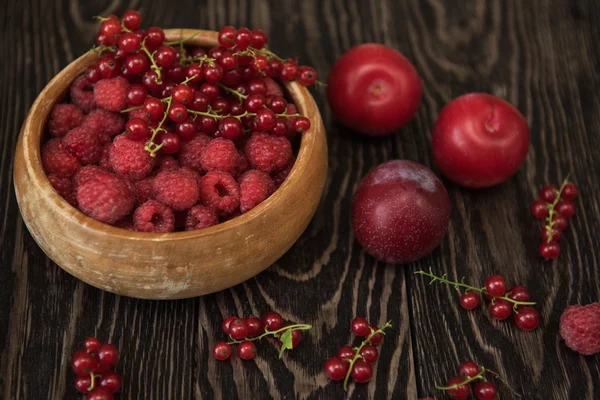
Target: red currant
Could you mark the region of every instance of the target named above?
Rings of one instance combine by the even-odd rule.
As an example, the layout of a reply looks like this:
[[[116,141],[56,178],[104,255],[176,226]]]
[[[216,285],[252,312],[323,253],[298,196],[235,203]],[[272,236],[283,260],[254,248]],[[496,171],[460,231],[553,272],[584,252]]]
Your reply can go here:
[[[230,324],[237,318],[233,316],[230,316],[223,320],[221,327],[223,331],[225,334],[229,334],[230,333],[229,330]]]
[[[458,377],[454,377],[449,379],[446,386],[450,386],[459,385],[454,389],[450,389],[446,391],[449,396],[456,400],[465,400],[469,397],[470,393],[470,386],[467,384],[460,385],[464,382],[464,378]]]
[[[204,133],[208,135],[213,135],[216,131],[217,133],[218,125],[216,119],[206,116],[204,116],[199,119],[199,125],[198,125],[201,132]]]
[[[128,86],[126,97],[127,101],[130,106],[141,106],[146,99],[147,95],[147,91],[146,87],[140,84],[133,84]]]
[[[141,141],[145,140],[151,136],[151,131],[148,124],[145,120],[139,118],[135,118],[128,121],[125,126],[126,132],[129,136],[131,140],[137,141]]]
[[[243,127],[240,121],[233,117],[227,117],[220,120],[218,131],[220,136],[227,139],[234,140],[238,139],[242,136],[243,132]]]
[[[542,220],[546,218],[547,217],[549,212],[548,207],[546,202],[541,200],[536,200],[531,204],[530,209],[533,216],[538,219]]]
[[[154,57],[156,63],[159,67],[166,68],[170,68],[175,62],[177,58],[177,53],[175,49],[169,46],[163,46],[158,49]]]
[[[540,316],[538,311],[534,308],[530,306],[519,306],[517,312],[514,317],[515,323],[519,328],[526,331],[530,331],[534,329],[538,326],[540,320]]]
[[[126,57],[124,65],[129,75],[135,75],[149,71],[150,66],[150,62],[147,56],[141,53],[131,54]]]
[[[252,316],[247,318],[246,319],[246,323],[248,327],[248,337],[255,337],[259,336],[264,333],[264,326],[263,322],[259,318]]]
[[[191,103],[189,103],[189,108],[196,111],[205,112],[207,111],[211,101],[210,97],[206,94],[199,91],[195,91]]]
[[[568,183],[563,187],[562,196],[563,198],[567,200],[571,200],[576,197],[578,193],[578,189],[576,185],[572,183]]]
[[[165,71],[165,76],[168,81],[178,83],[184,81],[186,77],[186,69],[180,64],[176,62],[170,67],[170,68]]]
[[[372,366],[368,363],[362,360],[358,360],[353,364],[351,375],[353,380],[358,383],[365,383],[369,382],[372,377],[373,373]]]
[[[267,312],[263,317],[263,322],[266,329],[270,331],[274,331],[278,330],[282,328],[283,324],[282,316],[279,313],[275,312]]]
[[[560,246],[558,243],[554,242],[549,243],[545,242],[540,245],[540,246],[538,251],[540,256],[548,260],[555,259],[560,255]]]
[[[97,338],[93,337],[89,337],[84,340],[83,344],[85,349],[90,352],[93,353],[97,352],[101,345],[101,343]]]
[[[326,374],[331,380],[338,381],[345,379],[348,372],[350,363],[339,357],[332,357],[327,360],[325,364],[325,370]]]
[[[144,110],[151,121],[157,122],[161,120],[164,116],[165,108],[164,104],[158,99],[153,97],[148,97],[144,102]]]
[[[360,354],[366,362],[371,363],[371,364],[377,361],[379,354],[377,349],[375,346],[366,344],[367,345],[364,345],[360,351]]]
[[[170,106],[168,113],[170,119],[176,122],[181,122],[187,119],[188,113],[187,107],[184,105],[179,103],[175,103]]]
[[[276,123],[271,132],[275,135],[278,136],[286,136],[288,132],[288,128],[286,119],[282,117],[278,117]]]
[[[351,322],[351,328],[354,333],[358,336],[364,337],[368,336],[371,332],[369,323],[368,322],[365,318],[361,317],[355,317]]]
[[[216,360],[218,360],[222,361],[228,359],[231,355],[231,351],[232,353],[231,347],[228,343],[224,342],[217,342],[213,350],[213,355]]]
[[[104,41],[103,39],[104,44],[112,45],[116,44],[121,33],[121,26],[118,20],[111,19],[101,22],[100,30],[100,34],[104,35]]]
[[[213,111],[219,112],[222,114],[229,114],[230,110],[230,104],[228,100],[222,97],[220,97],[216,99],[211,103],[211,107]]]
[[[248,360],[252,359],[256,356],[257,350],[256,352],[256,347],[254,343],[250,341],[243,341],[238,347],[237,351],[240,358],[244,360]]]
[[[155,139],[156,144],[162,145],[161,152],[165,154],[174,154],[178,152],[181,148],[181,140],[179,136],[172,132],[161,132]]]
[[[235,47],[241,51],[245,50],[251,43],[252,39],[252,32],[247,28],[242,27],[238,29],[235,35]]]
[[[87,80],[91,83],[95,83],[99,81],[102,77],[99,69],[97,64],[91,64],[86,70],[86,76]]]
[[[506,292],[506,284],[503,277],[496,275],[492,275],[486,279],[485,284],[485,289],[488,295],[494,297],[498,297],[503,296]]]
[[[126,53],[132,53],[140,48],[140,40],[137,35],[131,32],[129,32],[122,35],[119,39],[119,48],[123,50]]]
[[[223,84],[229,87],[232,87],[237,85],[241,82],[242,78],[242,76],[241,71],[237,68],[233,68],[235,69],[226,70],[224,71],[222,81]]]
[[[97,65],[100,72],[101,77],[104,79],[112,78],[118,76],[120,72],[120,62],[111,54],[104,54],[98,61]]]
[[[267,108],[264,108],[256,112],[256,121],[258,129],[266,131],[270,131],[275,126],[277,118],[275,113],[271,110]]]
[[[85,400],[113,400],[114,398],[113,394],[107,389],[105,388],[100,387],[96,387],[95,389],[87,393],[85,397]]]
[[[98,351],[97,355],[99,363],[106,366],[113,366],[117,362],[118,358],[118,350],[115,345],[108,343],[104,343],[106,344],[102,344]]]
[[[540,195],[541,199],[549,203],[553,203],[556,199],[558,195],[558,190],[556,186],[554,185],[547,185],[543,187],[542,187],[540,191]]]
[[[514,286],[509,290],[509,295],[508,293],[507,297],[513,300],[521,302],[528,302],[530,299],[530,294],[528,290],[528,289],[523,286]]]
[[[371,344],[375,345],[376,346],[380,344],[383,340],[383,333],[380,332],[373,335],[370,340]],[[376,326],[372,326],[373,331],[377,331],[378,329],[378,327]]]
[[[576,211],[576,207],[572,200],[561,200],[556,204],[555,208],[558,213],[562,216],[566,218],[570,218],[574,215]]]
[[[261,94],[251,94],[245,99],[244,104],[245,106],[247,111],[251,113],[255,113],[262,109],[265,105],[266,101],[265,97]]]
[[[481,370],[480,366],[476,363],[472,361],[467,361],[461,364],[460,365],[458,371],[460,376],[463,377],[473,377],[477,375],[481,372]]]
[[[475,292],[471,291],[463,293],[460,297],[460,303],[463,308],[467,310],[471,310],[474,309],[479,306],[479,305],[481,301],[480,295]]]
[[[254,79],[250,81],[249,81],[247,85],[247,90],[248,94],[253,94],[266,95],[267,91],[267,86],[263,79]]]
[[[298,67],[297,66],[293,61],[287,60],[282,66],[282,68],[280,74],[280,78],[286,81],[290,81],[294,79],[295,79],[297,72]]]
[[[220,45],[226,48],[231,48],[235,46],[236,29],[232,26],[224,26],[220,31],[218,36],[218,40]]]
[[[217,46],[212,48],[208,51],[208,57],[215,59],[217,59],[221,57],[223,55],[224,51],[228,51],[227,49],[221,46]]]
[[[218,59],[217,61],[224,71],[225,70],[232,70],[235,68],[236,64],[236,60],[232,53],[227,50],[226,49]]]
[[[310,86],[314,84],[317,79],[317,74],[313,67],[306,66],[302,66],[297,69],[296,73],[299,82],[305,86]]]
[[[220,95],[220,90],[218,86],[214,83],[206,82],[200,86],[199,90],[207,95],[208,95],[211,100],[212,101],[217,99]]]
[[[172,97],[173,95],[173,100],[177,102],[177,103],[186,104],[193,100],[194,92],[190,86],[182,84],[178,84],[180,85],[175,86],[173,90]]]
[[[274,59],[269,62],[269,63],[266,69],[266,72],[268,76],[272,78],[276,78],[280,77],[283,65],[279,60]]]
[[[474,393],[475,397],[479,400],[492,400],[496,399],[497,393],[497,389],[493,382],[485,381],[487,382],[481,382],[476,384],[474,389]]]
[[[241,115],[246,111],[244,105],[238,102],[232,102],[234,103],[230,103],[230,114],[233,116],[237,116]]]
[[[286,112],[287,102],[283,97],[278,96],[274,96],[269,100],[268,105],[270,109],[279,114]]]
[[[188,141],[196,137],[198,133],[198,129],[196,123],[193,121],[188,119],[188,120],[179,123],[175,125],[175,130],[178,136],[184,141]]]
[[[140,13],[134,10],[129,10],[124,13],[122,17],[123,25],[126,28],[133,31],[134,30],[138,29],[141,23],[141,17]]]
[[[267,36],[265,32],[259,29],[256,29],[251,31],[251,45],[256,49],[261,49],[267,44],[268,40]]]
[[[236,318],[229,326],[229,332],[232,338],[237,340],[246,338],[248,335],[248,327],[246,322],[244,319]]]
[[[88,389],[91,385],[91,377],[88,373],[87,375],[77,376],[74,381],[74,384],[77,391],[81,393],[87,393]]]
[[[158,49],[161,45],[162,46],[165,40],[165,36],[164,32],[161,28],[155,27],[151,27],[146,30],[145,46],[152,50]]]
[[[568,219],[563,216],[555,214],[552,218],[553,224],[553,228],[555,228],[562,231],[568,227]]]
[[[337,354],[337,356],[344,360],[347,359],[353,359],[355,355],[355,350],[350,346],[342,346],[339,350]]]
[[[542,238],[544,242],[558,242],[562,235],[562,231],[554,227],[553,227],[549,230],[547,226],[545,226],[542,230]]]
[[[187,79],[191,82],[198,82],[202,81],[203,77],[203,68],[201,67],[199,63],[195,63],[186,67],[185,71],[185,75]]]
[[[268,66],[269,62],[269,61],[265,56],[261,55],[256,55],[258,56],[255,56],[253,61],[252,64],[253,68],[258,72],[262,72],[265,71]]]
[[[223,76],[223,71],[222,67],[218,64],[213,65],[215,66],[209,66],[211,65],[206,66],[203,70],[203,74],[204,78],[207,82],[214,83],[220,82]]]
[[[169,82],[164,84],[162,90],[161,94],[161,98],[167,98],[171,96],[176,85],[173,83]]]
[[[310,120],[303,116],[301,116],[294,119],[293,126],[294,131],[298,132],[299,133],[305,133],[310,127]]]
[[[490,314],[494,319],[499,320],[504,320],[508,318],[512,314],[513,308],[512,303],[502,299],[495,299],[495,301],[491,304],[489,308]]]
[[[159,79],[157,73],[154,71],[146,71],[142,76],[142,82],[150,91],[155,90],[157,90],[161,88],[161,83],[159,83]]]
[[[99,386],[107,389],[113,393],[119,391],[122,385],[122,381],[121,377],[118,373],[112,372],[107,374],[102,375],[99,382]]]
[[[75,374],[79,376],[85,376],[94,371],[96,364],[96,360],[93,355],[84,350],[77,350],[74,354],[72,361],[72,368]]]

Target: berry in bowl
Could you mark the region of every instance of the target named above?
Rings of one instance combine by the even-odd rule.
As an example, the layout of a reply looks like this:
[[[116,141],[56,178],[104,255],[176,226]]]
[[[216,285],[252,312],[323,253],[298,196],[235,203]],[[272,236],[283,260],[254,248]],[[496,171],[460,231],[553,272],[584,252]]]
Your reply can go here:
[[[267,38],[263,31],[225,27],[221,31],[140,29],[138,13],[129,11],[120,20],[112,15],[103,19],[94,50],[76,60],[59,73],[37,97],[22,128],[16,152],[14,174],[16,195],[23,218],[34,239],[53,261],[79,279],[110,292],[139,298],[168,299],[192,297],[225,289],[256,275],[283,255],[304,231],[315,212],[323,190],[327,166],[326,140],[320,114],[306,86],[316,82],[315,70],[278,57],[266,48]]]

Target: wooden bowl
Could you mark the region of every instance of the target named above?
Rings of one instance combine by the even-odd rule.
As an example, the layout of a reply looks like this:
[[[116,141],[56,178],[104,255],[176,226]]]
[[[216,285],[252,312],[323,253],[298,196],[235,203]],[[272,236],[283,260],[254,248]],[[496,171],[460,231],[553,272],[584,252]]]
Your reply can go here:
[[[197,231],[160,234],[132,232],[105,224],[90,218],[71,206],[54,191],[42,167],[40,149],[47,121],[53,106],[62,100],[71,84],[97,57],[93,54],[86,54],[68,65],[45,87],[32,106],[21,130],[16,150],[14,169],[14,185],[21,214],[32,236],[47,255],[70,274],[98,288],[126,296],[149,299],[176,299],[198,296],[226,289],[253,277],[276,261],[291,247],[304,231],[312,218],[322,195],[327,169],[327,145],[322,119],[314,100],[306,88],[296,83],[286,83],[285,87],[300,112],[311,120],[311,129],[303,136],[297,159],[288,178],[273,195],[251,211],[227,222]],[[207,47],[217,45],[217,32],[184,30],[183,37],[199,34],[185,44]],[[180,36],[180,30],[165,30],[167,40],[177,40]]]

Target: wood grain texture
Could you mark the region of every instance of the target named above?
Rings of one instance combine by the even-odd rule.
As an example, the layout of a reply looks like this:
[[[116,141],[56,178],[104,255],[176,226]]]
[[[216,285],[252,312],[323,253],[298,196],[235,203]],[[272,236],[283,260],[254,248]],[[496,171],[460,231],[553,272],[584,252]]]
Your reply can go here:
[[[600,4],[593,0],[303,0],[219,0],[131,1],[9,0],[0,6],[1,44],[7,56],[0,65],[0,288],[0,397],[8,399],[76,399],[69,363],[71,355],[89,333],[117,344],[123,354],[118,368],[126,382],[121,399],[346,399],[340,384],[328,383],[321,369],[325,359],[350,340],[349,321],[355,315],[364,315],[377,324],[391,319],[396,328],[385,339],[373,383],[352,387],[348,399],[410,399],[440,395],[434,387],[455,374],[457,365],[469,357],[501,373],[525,399],[600,399],[600,357],[582,357],[568,350],[557,335],[559,317],[566,305],[600,300],[599,232],[600,226],[599,81]],[[260,275],[229,290],[194,299],[165,302],[137,300],[108,294],[76,280],[47,259],[32,239],[20,218],[12,186],[12,162],[18,131],[32,102],[54,75],[91,45],[96,25],[90,21],[93,14],[120,13],[131,6],[143,13],[146,25],[215,29],[225,24],[261,27],[271,35],[271,47],[285,55],[297,55],[325,76],[337,56],[355,44],[374,40],[396,47],[412,60],[423,78],[425,91],[417,117],[401,132],[384,140],[363,139],[336,123],[323,96],[316,95],[328,132],[329,168],[324,197],[307,231],[282,259]],[[523,167],[511,181],[486,191],[465,191],[444,180],[454,205],[450,229],[440,248],[422,260],[402,268],[375,262],[362,251],[353,238],[349,219],[352,194],[359,180],[371,167],[392,158],[407,158],[432,166],[429,144],[431,128],[440,109],[456,95],[480,90],[506,98],[524,113],[532,129],[532,147]],[[459,308],[454,289],[432,285],[412,272],[426,267],[480,284],[487,274],[500,271],[509,281],[526,284],[539,304],[543,322],[535,332],[522,333],[510,322],[493,322],[483,309],[468,313]],[[280,311],[286,319],[311,323],[316,326],[299,348],[278,361],[274,345],[264,342],[256,362],[215,362],[210,355],[211,346],[221,338],[220,321],[227,315],[261,314],[268,310]],[[583,190],[577,201],[578,213],[562,242],[562,256],[554,263],[542,262],[537,255],[540,226],[529,217],[528,207],[540,185],[560,181],[569,171]],[[501,399],[515,398],[502,385]]]

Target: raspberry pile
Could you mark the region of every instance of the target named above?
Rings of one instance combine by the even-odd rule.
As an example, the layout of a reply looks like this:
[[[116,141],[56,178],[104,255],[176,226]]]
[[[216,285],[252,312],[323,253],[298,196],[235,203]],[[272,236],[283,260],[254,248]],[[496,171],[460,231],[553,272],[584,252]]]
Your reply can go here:
[[[521,329],[527,331],[533,330],[538,326],[540,319],[540,313],[533,307],[536,303],[530,301],[530,294],[527,288],[523,286],[516,285],[507,290],[507,285],[503,277],[499,275],[492,275],[487,278],[483,287],[477,287],[466,284],[463,277],[460,282],[448,280],[446,274],[439,276],[434,275],[431,270],[428,272],[421,270],[416,271],[415,274],[427,276],[431,279],[430,284],[435,282],[444,283],[453,286],[460,294],[460,303],[463,308],[467,310],[471,310],[477,308],[481,302],[481,294],[490,302],[489,309],[490,315],[493,319],[500,320],[505,320],[514,314],[514,323]]]
[[[76,389],[81,393],[86,393],[85,400],[113,400],[113,394],[121,388],[122,383],[120,375],[112,370],[118,359],[118,350],[114,345],[106,343],[101,343],[96,337],[89,337],[84,340],[84,349],[77,350],[74,354],[72,361],[72,368],[76,375],[74,383]]]
[[[446,386],[438,386],[437,389],[445,391],[452,399],[461,400],[465,400],[471,395],[471,384],[474,383],[473,392],[476,399],[481,400],[493,400],[498,398],[498,391],[496,385],[492,382],[487,380],[486,374],[488,373],[501,380],[500,376],[495,372],[485,368],[472,361],[466,361],[460,365],[458,369],[459,375],[448,380]],[[512,391],[516,396],[520,396]]]
[[[139,12],[129,10],[120,19],[113,15],[99,18],[101,22],[93,51],[100,56],[70,87],[70,102],[54,106],[48,124],[50,139],[42,147],[42,164],[52,185],[61,196],[84,213],[102,222],[141,232],[166,232],[201,229],[228,220],[251,210],[271,195],[287,177],[295,160],[292,142],[298,134],[310,130],[310,120],[299,114],[294,104],[287,102],[282,88],[274,79],[285,81],[295,80],[304,85],[318,83],[314,68],[298,65],[294,59],[282,59],[267,49],[267,35],[262,31],[226,26],[219,33],[219,45],[208,50],[185,45],[194,36],[167,42],[162,28],[140,29],[141,19]]]
[[[233,316],[227,317],[222,323],[222,329],[225,334],[229,335],[230,339],[228,342],[222,341],[215,344],[213,351],[214,358],[218,360],[227,360],[232,354],[232,345],[237,345],[237,353],[240,358],[244,360],[251,360],[256,356],[257,352],[256,346],[253,342],[269,336],[276,338],[280,349],[279,356],[281,358],[286,350],[290,350],[298,346],[302,336],[301,331],[312,329],[312,326],[307,324],[284,324],[282,316],[276,312],[268,312],[264,315],[262,320],[253,316],[245,318],[240,318]]]
[[[543,241],[539,247],[538,251],[541,256],[548,260],[557,258],[560,253],[560,246],[558,242],[562,235],[562,233],[568,226],[569,219],[574,216],[576,209],[573,199],[578,195],[578,187],[574,184],[565,179],[559,189],[556,185],[547,185],[541,188],[540,193],[540,199],[533,202],[530,207],[531,212],[534,217],[540,220],[544,220],[544,226],[542,230],[542,237]]]
[[[339,350],[337,355],[327,360],[324,367],[326,375],[332,380],[337,381],[344,380],[344,389],[347,390],[350,376],[355,383],[365,383],[369,382],[373,375],[373,371],[372,364],[376,362],[379,357],[379,353],[376,346],[383,342],[384,330],[392,326],[389,320],[383,327],[371,326],[365,318],[361,317],[357,317],[352,320],[351,325],[352,331],[356,336],[365,338],[358,347],[342,346]]]
[[[584,306],[580,305],[569,306],[562,314],[560,320],[560,334],[569,348],[584,355],[592,355],[600,352],[600,302],[596,302]]]

